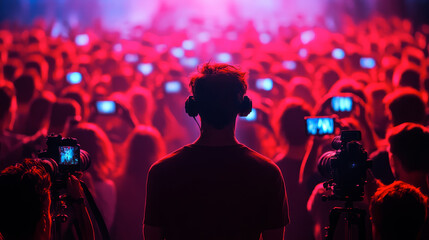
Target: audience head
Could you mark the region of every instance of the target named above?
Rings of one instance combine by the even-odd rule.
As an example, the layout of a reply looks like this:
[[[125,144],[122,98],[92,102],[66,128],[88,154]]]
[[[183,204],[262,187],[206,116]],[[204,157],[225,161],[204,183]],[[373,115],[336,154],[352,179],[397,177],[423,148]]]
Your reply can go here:
[[[233,66],[226,64],[213,64],[207,63],[200,68],[198,73],[194,74],[191,78],[190,84],[191,90],[198,107],[198,112],[202,120],[217,129],[221,129],[234,122],[238,113],[240,112],[243,101],[243,97],[247,89],[247,84],[245,80],[245,73]]]
[[[389,240],[410,239],[417,240],[427,217],[427,198],[416,187],[400,181],[396,181],[390,185],[379,188],[372,198],[370,205],[370,213],[372,222],[374,239],[377,240]]]
[[[16,96],[18,105],[25,105],[30,103],[36,93],[36,91],[40,88],[38,87],[39,81],[37,75],[33,74],[24,74],[19,77],[13,82],[16,90]]]
[[[33,160],[25,160],[24,162],[8,167],[1,172],[0,177],[0,231],[5,239],[38,239],[49,240],[51,227],[50,204],[51,206],[50,193],[51,180],[49,174],[41,164]]]
[[[155,103],[154,103],[152,94],[148,89],[144,88],[133,88],[130,93],[130,100],[131,108],[140,124],[150,125],[152,122],[152,118],[155,110],[154,107]]]
[[[165,144],[159,132],[154,128],[150,126],[145,126],[141,125],[136,127],[128,138],[126,142],[127,155],[127,159],[125,165],[125,170],[124,174],[128,176],[138,177],[139,176],[146,176],[142,173],[146,173],[154,162],[162,157],[165,153]]]
[[[12,81],[22,74],[23,70],[23,65],[21,61],[17,59],[10,59],[7,63],[3,65],[3,74],[4,78],[10,81]]]
[[[425,104],[422,98],[419,93],[415,89],[409,88],[400,88],[391,93],[385,97],[384,101],[390,111],[390,116],[392,121],[393,127],[406,122],[411,122],[415,123],[424,124],[426,115]]]
[[[381,84],[376,83],[376,84],[369,84],[365,90],[365,93],[368,98],[368,115],[369,119],[373,124],[375,133],[382,139],[384,140],[389,121],[389,118],[387,112],[386,106],[383,100],[387,94],[387,84]]]
[[[82,119],[87,119],[85,118],[89,115],[88,111],[89,111],[88,103],[90,98],[86,92],[79,88],[74,88],[73,86],[69,88],[66,88],[61,94],[62,98],[75,100],[79,105],[81,110],[81,115]]]
[[[332,96],[333,95],[341,93],[349,93],[354,95],[360,98],[363,102],[367,103],[367,98],[364,93],[362,89],[365,88],[363,84],[353,79],[342,79],[334,84],[329,92]]]
[[[331,88],[340,78],[339,74],[334,70],[330,69],[321,69],[322,72],[320,74],[322,86],[324,87],[325,91],[329,91]]]
[[[16,104],[15,93],[13,85],[10,83],[5,83],[4,85],[0,86],[0,116],[1,130],[12,127],[14,121],[14,117],[16,109]]]
[[[420,91],[421,88],[420,75],[417,71],[413,70],[405,70],[401,75],[399,82],[399,86],[406,87],[410,87],[418,91]]]
[[[429,173],[429,130],[422,125],[411,123],[404,123],[389,130],[388,134],[388,138],[391,156],[391,166],[394,173],[398,175],[403,171],[410,173],[415,172],[424,172]]]
[[[52,106],[50,119],[50,123],[48,132],[51,133],[60,134],[66,131],[67,124],[74,118],[79,118],[81,113],[80,107],[78,103],[71,99],[63,99],[59,98]]]
[[[91,165],[88,170],[92,178],[97,181],[109,179],[114,176],[115,162],[115,156],[112,145],[110,141],[105,133],[101,128],[94,124],[90,123],[80,123],[71,130],[68,135],[69,136],[77,139],[82,149],[86,151],[90,154],[91,160]]]
[[[49,122],[51,111],[52,106],[56,100],[56,98],[54,94],[48,91],[44,91],[41,95],[33,100],[30,105],[29,110],[29,114],[26,123],[25,127],[24,134],[31,136],[37,132],[41,129],[48,129],[49,125]]]
[[[310,116],[311,110],[309,106],[302,100],[297,98],[286,98],[280,108],[280,114],[278,124],[279,130],[278,130],[280,137],[284,139],[287,144],[295,146],[301,146],[306,144],[309,137],[306,132],[304,117]]]
[[[316,105],[316,101],[311,90],[312,83],[311,82],[308,78],[300,77],[295,77],[290,81],[288,89],[290,89],[290,91],[287,96],[298,97],[296,98],[301,98],[312,107]]]

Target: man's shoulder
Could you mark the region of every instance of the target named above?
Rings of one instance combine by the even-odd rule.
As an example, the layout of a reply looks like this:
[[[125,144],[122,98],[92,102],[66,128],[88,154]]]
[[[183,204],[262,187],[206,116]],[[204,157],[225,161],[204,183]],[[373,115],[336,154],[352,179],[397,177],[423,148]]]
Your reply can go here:
[[[262,168],[271,169],[275,171],[279,169],[277,166],[272,160],[253,150],[242,144],[238,144],[234,146],[211,147],[205,146],[201,146],[190,144],[178,149],[159,160],[152,165],[151,170],[163,169],[167,169],[181,164],[185,164],[191,159],[203,155],[207,156],[209,158],[214,156],[212,155],[218,155],[233,156],[237,161],[237,157],[240,161],[248,162],[247,163],[260,166]]]
[[[256,162],[263,167],[277,171],[277,170],[280,171],[278,167],[274,162],[274,161],[263,155],[245,146],[244,146],[249,152],[249,156]]]

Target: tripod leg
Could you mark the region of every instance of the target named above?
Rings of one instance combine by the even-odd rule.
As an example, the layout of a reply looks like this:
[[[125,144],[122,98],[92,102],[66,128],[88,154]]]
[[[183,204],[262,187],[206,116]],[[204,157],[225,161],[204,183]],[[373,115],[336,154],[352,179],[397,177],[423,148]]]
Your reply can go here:
[[[341,208],[333,208],[330,213],[329,216],[329,225],[327,228],[327,234],[325,235],[325,239],[328,240],[333,240],[336,228],[337,225],[342,211]]]
[[[364,210],[360,210],[358,214],[359,214],[358,224],[359,230],[359,240],[365,240],[366,238],[366,226],[365,222],[366,218],[366,212]]]

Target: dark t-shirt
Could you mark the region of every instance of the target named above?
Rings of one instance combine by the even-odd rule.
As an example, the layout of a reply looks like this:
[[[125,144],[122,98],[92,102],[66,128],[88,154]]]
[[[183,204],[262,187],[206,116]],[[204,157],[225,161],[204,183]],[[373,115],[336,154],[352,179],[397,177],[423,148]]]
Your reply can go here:
[[[289,213],[291,220],[290,224],[287,227],[285,233],[285,239],[290,240],[298,239],[303,240],[310,240],[314,238],[313,231],[313,222],[310,214],[308,213],[307,208],[308,195],[307,195],[304,187],[299,184],[299,175],[301,164],[301,159],[295,159],[289,158],[285,156],[279,161],[276,163],[282,172],[284,179],[287,191],[289,192],[288,198],[288,202],[290,209]]]
[[[265,230],[283,227],[289,222],[287,201],[282,174],[276,165],[269,159],[240,144],[221,147],[211,147],[191,144],[180,149],[154,164],[150,169],[148,178],[146,207],[144,224],[160,227],[165,231],[166,239],[259,239],[260,233]]]

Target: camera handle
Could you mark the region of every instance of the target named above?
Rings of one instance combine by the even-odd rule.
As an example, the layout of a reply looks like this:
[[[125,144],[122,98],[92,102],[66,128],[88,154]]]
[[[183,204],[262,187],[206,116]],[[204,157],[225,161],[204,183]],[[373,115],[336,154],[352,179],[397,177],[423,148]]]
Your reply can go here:
[[[353,202],[346,202],[345,207],[336,207],[332,209],[329,215],[329,226],[325,228],[326,232],[324,239],[329,240],[333,240],[337,225],[340,217],[342,213],[346,213],[345,222],[346,220],[345,231],[345,239],[352,240],[352,225],[358,225],[358,232],[359,240],[366,240],[366,234],[365,219],[366,213],[364,209],[353,208]]]

